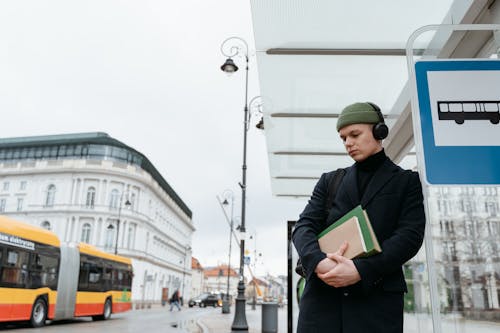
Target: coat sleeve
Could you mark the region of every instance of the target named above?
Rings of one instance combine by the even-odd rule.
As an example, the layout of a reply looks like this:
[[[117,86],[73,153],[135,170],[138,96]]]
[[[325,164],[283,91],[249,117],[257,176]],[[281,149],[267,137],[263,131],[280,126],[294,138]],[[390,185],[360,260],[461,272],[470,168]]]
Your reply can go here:
[[[425,224],[425,216],[423,202],[422,187],[417,172],[411,172],[406,187],[406,195],[402,200],[401,211],[395,229],[390,237],[385,240],[381,245],[382,249],[381,253],[371,257],[354,259],[353,261],[361,277],[361,283],[364,289],[371,288],[380,281],[386,275],[401,269],[402,265],[416,255],[422,244],[424,236]]]
[[[317,236],[323,229],[324,224],[328,214],[326,207],[325,209],[328,184],[328,174],[324,173],[320,178],[313,191],[312,195],[305,208],[301,214],[292,234],[292,239],[295,246],[301,259],[302,264],[305,269],[308,281],[311,278],[318,263],[326,257],[319,247]]]

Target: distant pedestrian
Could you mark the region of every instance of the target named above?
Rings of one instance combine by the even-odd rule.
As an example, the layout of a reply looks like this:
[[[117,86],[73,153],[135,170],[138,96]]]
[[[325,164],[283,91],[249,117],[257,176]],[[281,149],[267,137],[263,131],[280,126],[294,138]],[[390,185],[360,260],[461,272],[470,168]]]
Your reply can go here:
[[[172,311],[173,307],[176,306],[179,312],[181,309],[181,308],[179,304],[179,300],[180,300],[179,296],[179,292],[177,289],[172,295],[170,299],[170,311]]]

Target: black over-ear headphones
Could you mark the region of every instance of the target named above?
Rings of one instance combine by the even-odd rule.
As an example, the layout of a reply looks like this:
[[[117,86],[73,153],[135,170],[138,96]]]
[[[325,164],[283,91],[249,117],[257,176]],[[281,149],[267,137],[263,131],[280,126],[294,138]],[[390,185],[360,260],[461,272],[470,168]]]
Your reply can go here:
[[[375,104],[370,102],[365,102],[369,105],[370,105],[377,114],[379,118],[379,122],[374,125],[372,130],[373,136],[376,140],[381,140],[385,139],[388,135],[389,130],[388,129],[387,125],[385,124],[383,115],[380,108]]]

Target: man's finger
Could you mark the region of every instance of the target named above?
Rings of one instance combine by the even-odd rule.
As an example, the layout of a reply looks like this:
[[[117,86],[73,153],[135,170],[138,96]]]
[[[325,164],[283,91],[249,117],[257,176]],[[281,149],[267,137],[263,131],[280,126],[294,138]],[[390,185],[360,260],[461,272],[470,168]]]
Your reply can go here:
[[[335,253],[339,254],[339,255],[343,256],[346,251],[348,247],[348,242],[346,241],[344,241],[337,251]]]
[[[338,262],[338,263],[343,262],[344,262],[348,259],[344,257],[344,256],[336,254],[337,253],[333,253],[333,255],[332,253],[330,259],[332,259]]]

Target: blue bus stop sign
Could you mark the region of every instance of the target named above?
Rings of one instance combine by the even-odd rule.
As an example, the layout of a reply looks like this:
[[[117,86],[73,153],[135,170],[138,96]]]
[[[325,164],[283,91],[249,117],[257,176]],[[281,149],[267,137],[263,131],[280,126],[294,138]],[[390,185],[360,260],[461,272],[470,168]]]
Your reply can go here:
[[[415,62],[415,73],[419,110],[423,155],[425,163],[425,178],[428,184],[500,184],[500,60],[434,60]]]

